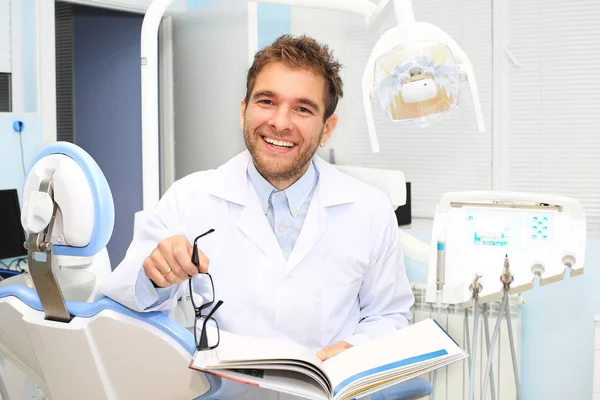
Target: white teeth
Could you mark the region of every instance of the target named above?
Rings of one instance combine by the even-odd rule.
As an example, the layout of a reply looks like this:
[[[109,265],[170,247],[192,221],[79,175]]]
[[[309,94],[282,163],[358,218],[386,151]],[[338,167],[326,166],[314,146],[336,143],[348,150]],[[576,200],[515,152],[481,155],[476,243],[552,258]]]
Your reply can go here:
[[[272,144],[282,147],[290,147],[290,148],[294,146],[294,144],[290,142],[286,142],[272,139],[267,137],[265,137],[264,140],[269,143]]]

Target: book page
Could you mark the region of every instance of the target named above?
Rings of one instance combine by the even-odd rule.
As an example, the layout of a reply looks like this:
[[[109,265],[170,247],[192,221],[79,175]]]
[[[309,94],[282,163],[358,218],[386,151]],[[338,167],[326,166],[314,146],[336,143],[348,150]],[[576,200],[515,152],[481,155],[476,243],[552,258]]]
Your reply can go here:
[[[303,379],[308,379],[323,388],[324,392],[331,393],[332,388],[331,383],[321,368],[322,362],[313,351],[298,344],[287,340],[249,337],[232,333],[221,331],[219,347],[209,351],[198,351],[189,366],[194,369],[212,372],[216,374],[227,373],[223,370],[261,370],[266,374],[264,382],[269,382],[270,376],[278,371],[294,371],[304,375]],[[293,376],[301,376],[297,374]]]
[[[221,378],[228,379],[238,382],[259,387],[270,390],[274,390],[278,392],[289,393],[293,395],[309,399],[315,399],[326,400],[330,399],[330,395],[313,380],[303,375],[293,371],[267,370],[252,370],[248,371],[234,370],[220,370],[207,372]]]
[[[280,339],[249,337],[228,332],[221,331],[219,346],[215,349],[217,358],[220,363],[226,363],[242,361],[277,360],[282,360],[286,359],[295,360],[300,360],[312,364],[320,369],[323,363],[316,355],[316,350],[309,349],[296,343],[284,339]]]
[[[390,377],[389,373],[401,375],[405,370],[417,367],[421,364],[430,364],[453,355],[458,356],[465,355],[464,351],[431,319],[427,319],[362,345],[351,348],[324,362],[323,368],[330,378],[335,393],[361,379],[370,380],[375,374]]]

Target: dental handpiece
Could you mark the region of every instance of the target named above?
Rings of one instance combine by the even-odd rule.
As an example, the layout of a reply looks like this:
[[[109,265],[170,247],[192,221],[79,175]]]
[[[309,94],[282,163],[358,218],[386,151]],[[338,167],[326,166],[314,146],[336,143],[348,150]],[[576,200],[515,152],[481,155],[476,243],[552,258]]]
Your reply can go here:
[[[508,255],[505,255],[504,263],[503,272],[501,279],[501,280],[506,288],[507,287],[512,283],[513,279],[513,277],[510,272],[510,266],[509,262]]]
[[[445,271],[445,242],[441,241],[437,241],[437,267],[436,278],[437,290],[442,290],[444,283],[445,279],[444,275]]]

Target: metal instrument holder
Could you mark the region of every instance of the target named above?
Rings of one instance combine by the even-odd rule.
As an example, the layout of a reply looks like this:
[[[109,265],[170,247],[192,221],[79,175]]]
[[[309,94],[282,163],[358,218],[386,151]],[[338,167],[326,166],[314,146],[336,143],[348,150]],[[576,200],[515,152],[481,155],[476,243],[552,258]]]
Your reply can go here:
[[[479,281],[483,276],[478,272],[470,286],[470,290],[472,294],[474,320],[473,325],[473,338],[470,355],[470,359],[469,400],[474,400],[475,369],[476,354],[479,328],[478,330],[479,316],[479,293],[484,289]],[[465,309],[466,323],[468,327],[468,309]]]
[[[40,184],[39,191],[48,194],[52,200],[54,206],[51,220],[45,230],[39,233],[30,234],[24,245],[28,253],[28,259],[29,271],[43,308],[45,315],[45,319],[60,322],[68,322],[72,319],[68,310],[63,296],[55,276],[53,269],[54,262],[53,245],[50,241],[56,217],[58,206],[54,200],[53,179],[44,179]]]
[[[504,261],[503,272],[500,279],[503,284],[503,299],[499,311],[490,345],[488,347],[488,351],[486,369],[484,375],[484,381],[481,394],[481,399],[485,400],[487,396],[487,388],[489,379],[492,378],[492,369],[493,351],[495,343],[497,339],[501,321],[504,313],[506,318],[509,338],[515,383],[517,400],[521,400],[521,394],[516,354],[512,326],[509,297],[510,286],[514,279],[510,271],[510,267],[508,255],[506,255]],[[493,385],[492,387],[492,393],[494,393]],[[487,320],[487,311],[485,317]]]

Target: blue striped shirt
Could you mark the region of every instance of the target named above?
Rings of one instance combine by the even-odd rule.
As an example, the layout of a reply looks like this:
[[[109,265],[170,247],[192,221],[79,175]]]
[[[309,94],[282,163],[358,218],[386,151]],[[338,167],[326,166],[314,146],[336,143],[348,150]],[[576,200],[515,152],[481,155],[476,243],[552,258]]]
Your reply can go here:
[[[248,178],[252,184],[265,214],[277,239],[285,259],[287,260],[297,240],[303,225],[318,179],[318,173],[312,161],[305,174],[297,181],[285,190],[281,191],[273,187],[257,170],[252,162],[250,162],[247,171]]]

